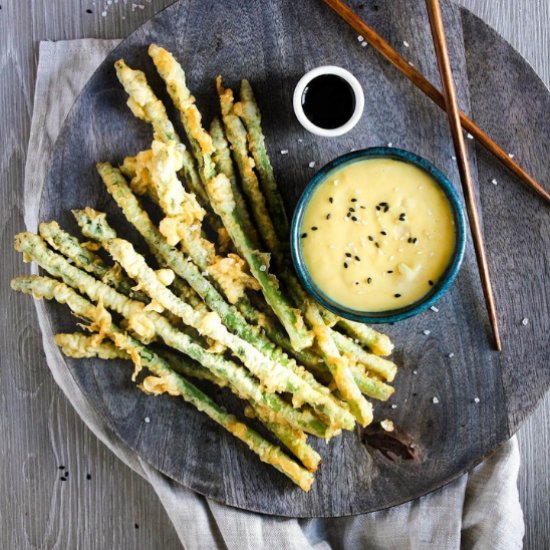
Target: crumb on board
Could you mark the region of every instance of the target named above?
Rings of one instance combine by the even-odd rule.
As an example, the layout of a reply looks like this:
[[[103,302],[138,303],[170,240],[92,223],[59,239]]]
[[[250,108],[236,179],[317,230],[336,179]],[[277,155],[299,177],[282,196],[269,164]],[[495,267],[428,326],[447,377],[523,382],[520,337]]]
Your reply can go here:
[[[480,398],[479,397],[475,397],[473,401],[474,401],[474,403],[478,404],[480,402]]]
[[[427,329],[425,330],[423,330],[422,333],[426,336],[430,335],[431,333],[431,331]]]
[[[439,404],[439,402],[440,402],[438,397],[436,396],[435,395],[432,399],[432,403],[435,404]]]
[[[491,181],[492,184],[496,186],[497,184],[498,186],[498,182],[496,178],[493,178]]]
[[[146,416],[144,419],[145,424],[146,423],[150,423],[150,417]]]
[[[311,168],[314,168],[316,164],[315,161],[310,161],[312,162],[309,162],[308,166]]]
[[[529,323],[529,319],[526,317],[522,319],[522,324],[523,326],[527,326]]]
[[[396,404],[392,404],[391,407],[392,409],[396,409],[397,407],[397,405]]]
[[[388,419],[385,419],[381,421],[380,424],[383,429],[384,430],[388,432],[393,432],[395,428],[394,429],[394,424],[392,420]]]

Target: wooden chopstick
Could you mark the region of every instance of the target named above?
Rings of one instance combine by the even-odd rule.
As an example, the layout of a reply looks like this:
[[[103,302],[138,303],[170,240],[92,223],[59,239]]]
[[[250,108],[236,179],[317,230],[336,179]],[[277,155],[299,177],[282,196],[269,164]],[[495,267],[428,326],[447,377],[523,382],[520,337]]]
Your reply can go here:
[[[439,0],[426,0],[427,7],[437,60],[444,91],[444,95],[450,128],[456,153],[458,166],[472,234],[485,300],[493,333],[495,348],[500,351],[501,345],[495,304],[485,251],[483,238],[468,159],[468,155],[460,122],[460,113],[457,95],[450,62],[444,25]]]
[[[446,110],[444,95],[424,77],[422,73],[412,66],[378,34],[369,26],[348,6],[340,0],[323,0],[326,4],[386,59],[442,109]],[[462,127],[471,134],[475,139],[504,164],[508,168],[526,185],[550,204],[550,193],[544,189],[541,185],[516,162],[495,142],[466,115],[459,111],[460,122]]]

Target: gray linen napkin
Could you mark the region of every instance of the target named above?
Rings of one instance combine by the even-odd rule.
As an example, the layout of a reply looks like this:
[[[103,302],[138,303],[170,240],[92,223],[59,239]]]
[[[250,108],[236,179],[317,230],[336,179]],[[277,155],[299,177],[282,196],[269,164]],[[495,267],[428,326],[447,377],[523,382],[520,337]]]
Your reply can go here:
[[[44,346],[48,364],[54,378],[83,420],[99,439],[130,467],[150,482],[170,517],[184,547],[191,550],[221,548],[232,550],[281,549],[297,550],[310,549],[435,549],[439,550],[464,548],[497,549],[521,548],[524,528],[517,488],[519,453],[516,438],[505,444],[492,456],[473,470],[442,489],[415,501],[388,510],[349,518],[297,520],[264,516],[227,507],[196,494],[166,477],[144,462],[109,430],[91,407],[68,372],[60,352],[51,341],[44,340]],[[74,100],[94,70],[118,41],[85,39],[81,40],[41,43],[31,131],[25,177],[25,222],[29,230],[35,231],[38,223],[38,204],[50,154],[61,126]],[[48,323],[42,302],[36,304],[41,329]]]

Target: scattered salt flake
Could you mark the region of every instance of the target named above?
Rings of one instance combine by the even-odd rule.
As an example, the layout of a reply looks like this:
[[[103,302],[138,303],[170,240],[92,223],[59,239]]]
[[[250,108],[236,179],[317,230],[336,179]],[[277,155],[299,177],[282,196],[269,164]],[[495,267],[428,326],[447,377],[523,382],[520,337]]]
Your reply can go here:
[[[522,320],[522,324],[523,326],[527,326],[529,322],[529,319],[527,318],[523,318]]]
[[[288,152],[288,149],[282,149],[280,152],[281,155],[285,155],[288,154],[289,150]]]
[[[512,153],[508,153],[508,157],[511,159],[513,159],[515,155]]]
[[[409,48],[410,45],[409,44],[407,41],[403,41],[403,45],[405,48]]]
[[[393,148],[393,143],[392,142],[388,142],[387,146],[391,148],[392,146]]]
[[[415,67],[414,66],[413,62],[409,61],[408,63],[411,67]]]
[[[418,373],[418,371],[417,370],[413,370],[412,373],[413,375],[417,375]]]
[[[432,399],[432,403],[437,404],[440,402],[438,397],[436,396],[435,395]]]
[[[380,424],[383,429],[384,430],[388,432],[393,432],[394,430],[394,422],[388,419],[385,419],[381,421]]]
[[[396,409],[397,407],[397,405],[396,404],[392,404],[391,407],[392,409]]]
[[[479,397],[475,397],[473,401],[474,401],[474,403],[478,404],[480,402],[480,398]]]
[[[458,160],[457,159],[457,157],[453,155],[452,157],[451,155],[451,159],[454,161]]]
[[[298,142],[301,143],[303,143],[303,139],[302,138],[298,138]]]
[[[474,137],[471,133],[467,133],[466,136],[467,139],[472,140],[474,139]]]
[[[365,47],[369,44],[365,41],[360,44],[362,45],[360,46]]]
[[[423,330],[423,334],[427,336],[430,335],[431,331],[427,329],[425,330]]]
[[[497,182],[496,178],[493,178],[491,181],[492,184],[496,186],[497,184],[498,186],[498,180]]]
[[[362,35],[358,35],[357,38],[357,39],[359,42],[363,42],[364,41],[364,37]]]
[[[437,313],[438,311],[439,313],[439,309],[436,306],[432,306],[431,305],[430,310]]]
[[[107,11],[103,11],[101,14],[102,17],[106,17],[107,15]]]
[[[448,358],[452,358],[454,357],[454,353],[449,353],[448,356]]]
[[[316,164],[315,161],[311,161],[308,166],[311,168],[314,168]]]
[[[267,270],[267,266],[265,265],[261,265],[259,269],[261,270],[259,271],[265,272]]]
[[[146,423],[150,423],[150,419],[148,416],[144,418],[144,422]]]

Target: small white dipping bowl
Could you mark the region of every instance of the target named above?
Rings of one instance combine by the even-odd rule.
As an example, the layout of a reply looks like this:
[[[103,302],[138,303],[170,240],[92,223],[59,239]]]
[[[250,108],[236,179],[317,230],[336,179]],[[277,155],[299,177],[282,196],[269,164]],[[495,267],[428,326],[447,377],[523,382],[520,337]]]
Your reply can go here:
[[[355,76],[347,70],[337,66],[327,65],[318,67],[309,71],[299,80],[294,91],[293,98],[293,109],[298,120],[303,127],[310,132],[317,135],[327,137],[334,137],[343,135],[352,129],[361,118],[364,108],[364,94],[361,85]],[[350,85],[355,97],[355,108],[349,120],[343,125],[336,128],[328,129],[317,126],[310,121],[303,110],[302,99],[305,89],[312,80],[320,76],[333,75],[340,77]]]

